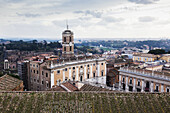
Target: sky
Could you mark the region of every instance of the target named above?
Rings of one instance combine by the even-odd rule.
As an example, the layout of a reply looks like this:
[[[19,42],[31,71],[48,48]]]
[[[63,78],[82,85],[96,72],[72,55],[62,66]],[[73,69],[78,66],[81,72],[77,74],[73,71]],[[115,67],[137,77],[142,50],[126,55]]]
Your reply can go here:
[[[107,38],[132,38],[136,39],[145,38],[166,38],[170,39],[170,0],[0,0],[0,38],[11,38],[15,39],[17,37],[21,38],[38,39],[50,39],[57,40],[61,39],[62,33],[66,28],[66,20],[68,21],[69,29],[71,29],[74,33],[75,38],[83,38],[81,39],[91,38],[95,39],[96,38],[102,39]]]

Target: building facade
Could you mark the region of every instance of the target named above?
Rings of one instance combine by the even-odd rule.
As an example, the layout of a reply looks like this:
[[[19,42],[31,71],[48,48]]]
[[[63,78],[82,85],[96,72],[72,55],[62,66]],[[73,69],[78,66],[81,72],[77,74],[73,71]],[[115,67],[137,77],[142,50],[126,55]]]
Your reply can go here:
[[[119,90],[121,91],[130,92],[128,91],[137,92],[169,92],[170,88],[170,77],[169,73],[164,74],[159,72],[148,71],[140,69],[134,69],[130,68],[126,67],[128,68],[121,68],[119,74]]]
[[[94,59],[86,59],[67,61],[62,60],[62,62],[59,62],[59,63],[53,60],[43,61],[45,62],[37,61],[30,61],[30,74],[28,79],[30,83],[30,90],[39,91],[44,90],[48,90],[48,89],[53,87],[54,86],[67,81],[72,81],[89,82],[98,83],[104,85],[106,84],[106,61],[103,59],[96,59],[92,58]]]
[[[29,61],[22,61],[17,63],[18,69],[18,74],[20,78],[23,82],[24,86],[25,91],[26,90],[30,89],[28,87],[28,76],[26,75],[28,75]]]
[[[139,62],[152,62],[156,60],[157,60],[158,55],[157,57],[157,55],[149,54],[134,54],[133,57],[133,61],[136,62],[136,61]]]

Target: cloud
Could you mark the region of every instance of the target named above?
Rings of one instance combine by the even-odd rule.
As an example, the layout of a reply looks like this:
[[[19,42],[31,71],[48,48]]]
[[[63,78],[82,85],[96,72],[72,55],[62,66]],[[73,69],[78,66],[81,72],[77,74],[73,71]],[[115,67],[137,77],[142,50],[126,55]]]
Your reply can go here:
[[[137,19],[141,22],[151,22],[155,20],[155,18],[153,17],[147,16],[143,16],[145,17],[140,17]]]
[[[25,13],[26,14],[15,13],[19,16],[22,16],[30,18],[31,16],[32,18],[42,16],[39,14]]]
[[[129,0],[127,1],[133,2],[137,4],[151,4],[156,2],[160,0]]]
[[[101,17],[103,13],[99,11],[94,10],[96,11],[89,10],[85,10],[87,11],[74,11],[74,13],[80,14],[84,14],[85,16],[90,15],[96,18],[101,18]]]
[[[124,18],[117,18],[109,16],[102,19],[107,22],[111,22],[115,23],[116,22],[120,22],[124,20]]]

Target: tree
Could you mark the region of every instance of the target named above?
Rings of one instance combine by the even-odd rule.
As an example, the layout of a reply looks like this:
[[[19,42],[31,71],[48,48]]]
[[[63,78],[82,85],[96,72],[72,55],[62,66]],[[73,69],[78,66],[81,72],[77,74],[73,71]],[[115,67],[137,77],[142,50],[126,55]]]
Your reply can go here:
[[[147,53],[153,54],[157,54],[155,55],[160,54],[166,54],[165,50],[163,49],[154,49],[156,50],[151,50]]]

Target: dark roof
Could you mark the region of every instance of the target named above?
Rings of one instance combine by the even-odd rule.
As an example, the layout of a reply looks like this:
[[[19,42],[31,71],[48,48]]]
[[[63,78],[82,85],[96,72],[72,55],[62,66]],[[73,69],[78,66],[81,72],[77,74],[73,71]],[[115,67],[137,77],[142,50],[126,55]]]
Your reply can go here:
[[[84,84],[80,89],[80,91],[109,91],[109,90],[104,88],[93,86],[88,84]]]
[[[16,78],[12,77],[8,75],[3,75],[5,76],[0,77],[0,91],[11,91],[21,84],[23,81]]]
[[[169,113],[169,109],[170,103],[169,104],[170,97],[170,93],[125,93],[103,92],[74,92],[70,93],[64,92],[0,92],[0,102],[1,102],[0,106],[0,111],[2,111],[5,113],[15,112],[20,113],[20,112],[27,113],[50,113],[48,112],[57,113],[55,112],[61,113],[65,112],[74,113],[78,113],[82,112],[87,113],[91,112],[96,113],[100,112],[107,113],[140,113],[145,113],[143,112],[152,113]]]
[[[66,90],[60,86],[56,86],[48,90],[51,91],[59,91],[66,92]]]

